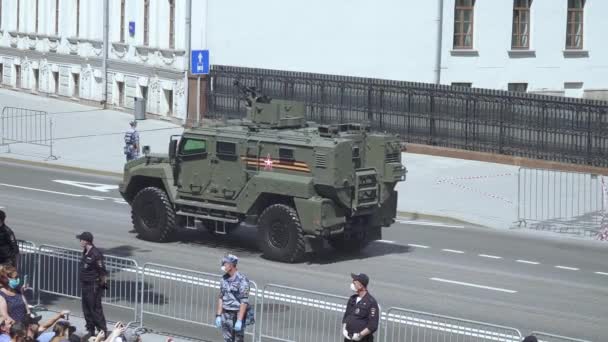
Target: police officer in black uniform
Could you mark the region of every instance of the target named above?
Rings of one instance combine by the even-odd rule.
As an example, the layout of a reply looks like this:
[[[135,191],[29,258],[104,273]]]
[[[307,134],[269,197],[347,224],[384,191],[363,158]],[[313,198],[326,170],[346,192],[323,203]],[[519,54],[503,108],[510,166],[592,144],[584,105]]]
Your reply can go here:
[[[0,264],[6,264],[11,265],[16,268],[18,263],[19,249],[18,243],[13,232],[5,223],[6,217],[6,213],[0,209]]]
[[[343,319],[343,331],[344,341],[360,341],[373,342],[373,333],[377,330],[379,322],[379,307],[374,297],[366,290],[369,283],[369,277],[362,273],[360,274],[351,274],[352,279],[351,290],[356,293],[348,299],[346,310]]]
[[[95,327],[99,331],[103,331],[106,337],[108,336],[106,323],[101,302],[102,295],[102,291],[107,288],[106,281],[106,270],[103,255],[93,244],[93,235],[89,232],[84,232],[76,236],[80,241],[83,252],[82,258],[80,264],[80,279],[82,291],[82,308],[86,323],[86,328],[90,336],[95,336]]]

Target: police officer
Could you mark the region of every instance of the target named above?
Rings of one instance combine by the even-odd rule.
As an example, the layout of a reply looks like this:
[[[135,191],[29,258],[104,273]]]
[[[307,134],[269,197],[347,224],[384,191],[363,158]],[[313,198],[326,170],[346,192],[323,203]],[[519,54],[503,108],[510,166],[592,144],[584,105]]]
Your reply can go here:
[[[244,275],[237,271],[238,258],[230,254],[222,258],[221,263],[221,269],[224,274],[221,281],[215,323],[217,328],[221,327],[224,341],[229,342],[243,342],[244,340],[246,311],[249,303],[248,299],[250,286],[249,281]]]
[[[360,274],[351,274],[352,281],[350,289],[356,293],[348,299],[346,310],[343,319],[343,331],[344,341],[360,341],[373,342],[373,333],[377,330],[379,322],[379,307],[374,297],[366,290],[369,283],[369,277],[362,273]]]
[[[102,295],[102,291],[107,288],[106,281],[107,274],[102,253],[93,245],[93,235],[89,232],[84,232],[76,236],[80,241],[81,246],[83,249],[83,253],[79,268],[82,293],[82,307],[86,323],[86,328],[90,336],[95,336],[95,328],[104,332],[104,336],[108,336],[106,323],[101,302]]]
[[[18,262],[19,248],[18,243],[13,232],[5,223],[6,217],[6,213],[0,209],[0,264],[6,264],[11,265],[16,268]]]
[[[135,159],[139,157],[139,134],[136,129],[137,125],[137,121],[134,120],[130,122],[131,128],[125,133],[124,138],[125,142],[124,153],[126,156],[126,160],[129,161]]]

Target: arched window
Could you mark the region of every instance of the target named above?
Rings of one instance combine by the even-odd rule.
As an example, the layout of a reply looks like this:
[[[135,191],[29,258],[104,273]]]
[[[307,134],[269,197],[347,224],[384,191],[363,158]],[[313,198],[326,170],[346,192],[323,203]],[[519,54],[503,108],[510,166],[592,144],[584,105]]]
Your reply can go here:
[[[148,46],[149,44],[149,17],[150,1],[148,0],[144,0],[144,46]]]
[[[169,47],[172,49],[176,48],[175,47],[175,0],[168,0],[170,9],[169,14]]]

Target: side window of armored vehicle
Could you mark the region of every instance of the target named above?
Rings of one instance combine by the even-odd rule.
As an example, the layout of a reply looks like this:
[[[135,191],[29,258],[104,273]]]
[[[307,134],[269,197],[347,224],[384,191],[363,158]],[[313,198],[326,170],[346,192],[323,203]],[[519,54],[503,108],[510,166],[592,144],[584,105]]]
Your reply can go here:
[[[352,151],[352,157],[354,168],[357,169],[361,168],[361,162],[360,151],[359,146],[353,146]]]
[[[186,138],[182,145],[182,148],[180,152],[180,155],[186,156],[199,154],[203,154],[207,152],[207,145],[205,140]]]
[[[218,141],[216,145],[216,153],[219,159],[233,161],[237,159],[236,146],[236,144],[231,142],[224,142]]]
[[[280,162],[293,162],[295,161],[294,154],[294,150],[292,149],[284,148],[280,148],[279,151],[279,158]]]

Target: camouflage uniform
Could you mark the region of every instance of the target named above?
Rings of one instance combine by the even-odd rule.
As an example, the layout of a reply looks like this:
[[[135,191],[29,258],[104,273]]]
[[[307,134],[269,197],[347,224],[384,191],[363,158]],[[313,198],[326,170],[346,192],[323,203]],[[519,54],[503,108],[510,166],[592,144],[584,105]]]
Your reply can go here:
[[[125,142],[124,153],[126,156],[126,160],[128,161],[139,158],[139,134],[133,125],[125,134],[124,138]]]
[[[234,277],[231,277],[227,274],[224,275],[220,286],[220,296],[222,300],[222,334],[225,342],[244,342],[245,326],[245,317],[243,317],[242,325],[242,329],[238,332],[234,330],[234,326],[238,318],[238,314],[241,304],[248,304],[249,288],[250,290],[249,280],[238,271],[234,275]]]

